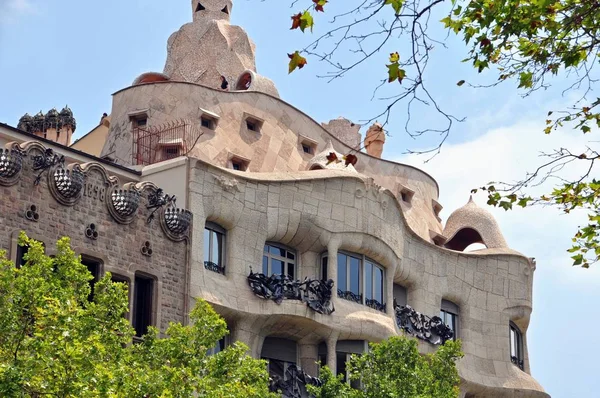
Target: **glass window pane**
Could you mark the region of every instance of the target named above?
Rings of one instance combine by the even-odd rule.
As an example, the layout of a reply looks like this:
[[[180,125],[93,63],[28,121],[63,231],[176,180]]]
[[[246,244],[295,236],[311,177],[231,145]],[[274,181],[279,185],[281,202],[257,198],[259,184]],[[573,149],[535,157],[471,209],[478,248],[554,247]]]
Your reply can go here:
[[[287,275],[289,275],[291,279],[294,279],[295,277],[295,265],[292,263],[288,263],[287,266]]]
[[[374,297],[379,303],[383,304],[383,271],[382,269],[378,267],[374,267]]]
[[[220,265],[221,264],[220,257],[221,249],[220,251],[221,245],[221,241],[222,235],[217,233],[213,231],[212,233],[211,231],[212,239],[212,249],[211,247],[212,254],[211,256],[212,262],[216,263]]]
[[[282,274],[284,271],[284,265],[283,261],[278,260],[271,258],[271,274]]]
[[[210,261],[210,237],[211,231],[205,228],[204,233],[204,239],[203,237],[204,243],[203,241],[204,248],[203,253],[204,261]]]
[[[269,246],[269,251],[270,253],[278,256],[285,257],[286,253],[286,250],[273,246]]]
[[[510,331],[510,345],[511,357],[516,357],[517,353],[516,346],[516,335],[515,330],[511,328]]]
[[[453,331],[455,331],[454,322],[454,315],[449,313],[447,315],[447,326]]]
[[[268,252],[267,253],[269,252],[269,247],[271,246],[265,245],[264,248],[264,252]]]
[[[294,253],[293,253],[289,251],[287,251],[287,258],[293,260],[295,259],[295,257]]]
[[[365,265],[365,298],[368,299],[372,299],[373,297],[372,287],[373,277],[373,266],[370,262],[366,262]]]
[[[350,257],[350,291],[358,295],[360,294],[360,271],[361,273],[360,266],[360,260],[354,257]]]
[[[263,262],[262,273],[265,275],[269,276],[268,267],[268,258],[267,256],[263,256]]]
[[[348,257],[342,254],[338,254],[338,275],[337,280],[338,278],[337,284],[338,288],[342,291],[347,291],[347,266],[346,262]]]
[[[322,260],[322,280],[327,280],[328,278],[328,259],[327,257],[323,257]]]
[[[443,323],[446,324],[445,313],[445,311],[441,310],[440,313],[440,317]]]

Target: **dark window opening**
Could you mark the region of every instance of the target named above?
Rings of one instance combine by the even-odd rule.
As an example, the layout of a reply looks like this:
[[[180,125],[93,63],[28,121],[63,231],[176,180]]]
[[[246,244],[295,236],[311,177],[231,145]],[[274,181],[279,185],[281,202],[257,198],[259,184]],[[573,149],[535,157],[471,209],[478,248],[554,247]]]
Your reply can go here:
[[[202,118],[201,116],[201,126],[209,129],[214,130],[215,128],[215,123],[213,119],[208,117],[203,116]]]
[[[258,132],[258,128],[256,124],[256,123],[253,122],[249,120],[246,121],[247,127],[247,129],[253,131]]]
[[[196,12],[202,11],[205,10],[205,7],[200,3],[199,2],[196,8]]]
[[[90,293],[88,297],[88,301],[93,301],[94,295],[95,284],[100,280],[101,268],[101,262],[92,258],[82,257],[81,263],[86,266],[88,270],[92,275],[93,279],[89,281],[90,287]]]
[[[235,170],[241,171],[242,169],[242,164],[238,162],[232,162],[232,168]]]
[[[230,160],[232,170],[242,171],[246,171],[248,168],[248,162],[238,158],[235,157]]]
[[[145,127],[147,124],[147,118],[138,118],[140,119],[135,119],[135,123],[137,127]]]
[[[221,11],[224,13],[229,15],[229,11],[227,6],[225,6]]]
[[[17,248],[16,256],[16,260],[15,264],[17,268],[20,268],[26,265],[25,255],[28,253],[29,249],[29,245],[18,245]]]
[[[303,144],[302,143],[302,148],[304,153],[310,154],[314,153],[312,151],[312,149],[309,145]]]
[[[140,275],[135,275],[134,294],[133,326],[136,332],[136,337],[141,337],[147,333],[149,328],[152,324],[153,301],[154,285],[154,279]]]

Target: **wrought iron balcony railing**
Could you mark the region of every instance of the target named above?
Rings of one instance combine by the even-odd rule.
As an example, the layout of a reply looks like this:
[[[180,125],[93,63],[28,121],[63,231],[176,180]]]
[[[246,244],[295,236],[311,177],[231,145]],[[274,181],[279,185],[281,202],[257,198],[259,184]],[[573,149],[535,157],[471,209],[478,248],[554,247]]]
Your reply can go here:
[[[399,306],[394,300],[394,306],[397,326],[409,334],[423,340],[435,345],[440,345],[453,338],[454,332],[448,326],[444,324],[441,318],[437,316],[431,317],[421,314],[408,305],[404,306]]]
[[[270,299],[279,304],[285,299],[302,301],[310,308],[316,312],[327,315],[333,313],[335,309],[331,300],[334,282],[330,279],[326,281],[316,279],[316,280],[305,278],[304,281],[292,280],[288,275],[278,274],[274,274],[268,277],[261,273],[254,273],[251,271],[248,277],[248,282],[254,294],[264,299]]]
[[[365,302],[366,306],[367,306],[381,312],[386,312],[386,305],[385,303],[383,304],[378,301],[374,299],[366,299]]]
[[[219,273],[225,275],[225,266],[222,266],[218,264],[208,261],[204,261],[204,265],[205,269],[209,270],[213,272]]]
[[[511,356],[511,362],[516,365],[522,370],[524,370],[524,362],[523,360],[518,358],[514,356]]]
[[[285,381],[279,377],[275,377],[270,380],[270,391],[276,393],[281,393],[283,398],[306,398],[311,397],[306,388],[307,385],[322,386],[322,382],[319,378],[313,377],[304,372],[301,368],[291,364],[287,369],[285,373]]]
[[[358,295],[351,291],[343,291],[339,289],[337,291],[339,297],[346,300],[355,302],[361,304],[362,304],[362,294],[358,294]]]

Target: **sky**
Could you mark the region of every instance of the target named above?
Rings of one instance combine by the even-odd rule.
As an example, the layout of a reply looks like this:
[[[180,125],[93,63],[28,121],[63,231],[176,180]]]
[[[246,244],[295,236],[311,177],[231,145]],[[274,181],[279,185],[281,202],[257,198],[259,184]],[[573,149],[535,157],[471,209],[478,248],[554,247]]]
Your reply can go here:
[[[0,121],[14,126],[25,112],[32,114],[54,108],[71,107],[78,122],[75,138],[80,137],[98,124],[102,113],[111,111],[111,94],[128,85],[143,72],[163,70],[168,36],[192,19],[189,0],[105,0],[101,2],[74,0],[0,0]],[[553,81],[554,88],[537,92],[524,99],[513,82],[488,90],[455,85],[458,80],[485,82],[492,74],[477,75],[469,65],[459,62],[466,57],[466,48],[455,37],[447,37],[447,48],[437,45],[430,61],[425,80],[433,96],[444,110],[466,120],[454,127],[440,154],[426,163],[426,157],[406,154],[407,150],[424,149],[437,145],[440,136],[430,135],[414,139],[404,133],[405,108],[401,106],[393,110],[383,157],[417,166],[431,174],[439,183],[443,219],[468,201],[471,189],[492,181],[516,181],[541,163],[540,152],[567,145],[571,148],[583,148],[592,139],[567,128],[547,136],[542,133],[547,112],[564,107],[572,102],[577,93],[561,94],[568,82],[560,78]],[[585,214],[576,213],[566,216],[549,207],[510,211],[488,208],[496,217],[510,246],[538,261],[534,282],[534,307],[528,337],[532,374],[553,397],[597,397],[600,386],[596,363],[600,350],[593,337],[600,328],[600,264],[589,270],[574,268],[566,251],[577,226],[585,221]],[[342,116],[359,123],[378,114],[386,103],[372,99],[373,89],[386,72],[387,53],[399,49],[386,48],[344,78],[330,82],[317,76],[329,71],[326,65],[312,58],[304,69],[287,75],[287,53],[303,47],[322,30],[317,27],[312,34],[289,30],[291,14],[300,10],[290,8],[290,0],[235,0],[231,23],[243,26],[256,44],[258,72],[274,80],[283,99],[322,122]],[[436,122],[436,112],[422,107],[411,116],[417,125]],[[344,47],[339,60],[352,61],[352,54]],[[475,195],[476,202],[485,207],[485,196]],[[445,33],[433,27],[438,39],[446,39]],[[320,15],[317,24],[325,25],[328,19]],[[539,193],[550,186],[536,187]]]

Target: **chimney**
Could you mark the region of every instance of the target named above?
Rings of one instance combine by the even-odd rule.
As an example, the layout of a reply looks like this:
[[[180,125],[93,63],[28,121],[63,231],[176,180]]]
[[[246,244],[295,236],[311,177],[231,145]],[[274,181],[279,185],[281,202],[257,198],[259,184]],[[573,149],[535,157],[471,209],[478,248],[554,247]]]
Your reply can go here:
[[[368,129],[364,143],[367,153],[372,156],[379,158],[381,158],[386,137],[383,127],[380,123],[376,122]]]

